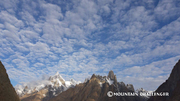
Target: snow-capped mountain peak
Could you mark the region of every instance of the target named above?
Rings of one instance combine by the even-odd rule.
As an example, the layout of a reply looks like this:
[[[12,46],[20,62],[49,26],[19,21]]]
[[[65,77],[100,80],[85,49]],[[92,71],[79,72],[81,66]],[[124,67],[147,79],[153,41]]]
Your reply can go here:
[[[53,85],[54,86],[58,87],[61,86],[65,86],[65,81],[61,75],[60,75],[58,71],[54,76],[50,76],[49,78],[49,82],[50,80]]]
[[[49,79],[50,80],[54,80],[58,79],[64,82],[65,82],[65,81],[61,75],[60,75],[58,71],[54,76],[50,76]]]
[[[58,71],[57,71],[55,75],[60,75]]]
[[[71,87],[74,87],[75,85],[80,83],[78,80],[78,82],[72,79],[68,81],[65,80],[59,73],[58,71],[55,75],[49,77],[49,79],[45,80],[40,80],[32,82],[21,84],[23,85],[19,85],[15,86],[16,91],[19,96],[24,96],[22,95],[30,94],[36,92],[38,92],[43,89],[47,89],[50,93],[51,91],[53,95],[50,96],[54,96],[62,92],[63,91],[64,91]]]

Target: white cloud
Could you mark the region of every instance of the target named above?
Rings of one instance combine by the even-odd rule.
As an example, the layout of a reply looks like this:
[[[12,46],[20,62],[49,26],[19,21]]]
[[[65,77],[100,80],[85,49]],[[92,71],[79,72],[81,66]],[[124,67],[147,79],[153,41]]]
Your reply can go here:
[[[175,6],[179,4],[179,2],[178,1],[166,0],[162,0],[164,1],[160,1],[155,9],[155,13],[158,19],[158,20],[162,21],[166,23],[170,21],[167,20],[170,20],[172,17],[173,19],[178,17],[180,14],[178,11],[180,10],[180,8],[177,6]]]
[[[25,30],[21,30],[19,33],[19,35],[20,35],[22,40],[25,42],[34,40],[38,40],[39,36],[39,34],[33,31],[26,29]]]
[[[46,16],[46,21],[53,19],[63,20],[61,19],[63,19],[63,15],[61,13],[61,8],[58,6],[53,4],[47,3],[48,4],[43,3],[42,6],[42,7],[45,11],[44,12]]]
[[[3,7],[7,9],[11,9],[16,10],[17,6],[18,0],[2,0],[0,1],[1,7]]]
[[[36,63],[32,66],[36,67],[40,67],[44,66],[44,64],[40,63]]]
[[[107,16],[109,15],[111,11],[109,7],[107,6],[109,5],[106,5],[102,7],[101,10],[102,15]]]
[[[33,26],[34,25],[36,21],[34,17],[33,18],[33,14],[32,16],[28,11],[23,11],[25,12],[20,12],[20,16],[22,16],[22,20],[26,20],[24,22],[25,24]]]
[[[12,25],[10,26],[14,26],[20,28],[18,27],[23,27],[24,25],[22,21],[17,19],[16,17],[6,11],[2,11],[1,13],[0,11],[0,18],[3,22],[8,24],[8,23]],[[8,26],[7,25],[7,27],[8,27]]]

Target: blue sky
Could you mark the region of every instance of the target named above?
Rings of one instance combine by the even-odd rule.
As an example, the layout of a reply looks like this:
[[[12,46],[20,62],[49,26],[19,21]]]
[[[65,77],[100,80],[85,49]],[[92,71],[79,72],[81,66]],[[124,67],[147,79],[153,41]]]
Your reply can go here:
[[[93,73],[101,75],[107,75],[110,70],[113,70],[117,76],[118,80],[126,83],[130,83],[134,85],[136,89],[142,87],[148,90],[154,90],[163,82],[167,79],[174,65],[180,58],[180,1],[176,0],[0,0],[0,59],[6,68],[12,83],[14,86],[22,82],[27,82],[41,78],[44,74],[49,75],[53,75],[58,71],[67,80],[71,78],[82,81],[87,77],[90,77]]]

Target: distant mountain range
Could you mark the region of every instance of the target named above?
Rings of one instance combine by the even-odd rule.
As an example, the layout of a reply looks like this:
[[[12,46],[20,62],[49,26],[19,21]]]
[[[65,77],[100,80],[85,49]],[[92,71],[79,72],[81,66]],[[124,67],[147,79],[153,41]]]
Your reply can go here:
[[[143,95],[139,96],[140,93],[152,93],[152,91],[147,91],[142,88],[138,89],[135,92],[133,85],[131,84],[126,84],[123,82],[118,82],[116,76],[113,71],[109,71],[109,72],[108,76],[102,76],[93,74],[90,79],[86,79],[83,83],[76,81],[72,79],[68,81],[64,80],[62,76],[57,72],[54,76],[51,76],[46,79],[41,80],[36,82],[30,82],[23,85],[17,85],[14,90],[11,84],[5,69],[1,62],[0,63],[0,101],[54,101],[180,101],[180,60],[179,60],[174,67],[171,73],[169,78],[162,84],[161,84],[155,92],[159,93],[160,92],[167,92],[170,94],[167,96],[153,96],[149,97],[145,95]],[[121,95],[124,94],[135,94],[135,96],[127,96]],[[121,94],[119,97],[120,92]]]
[[[84,83],[79,83],[81,84],[77,85],[73,88],[71,88],[61,93],[57,96],[51,99],[50,101],[145,101],[149,98],[146,96],[113,96],[107,95],[109,91],[114,92],[124,92],[124,93],[128,92],[135,93],[135,91],[133,85],[131,84],[126,84],[122,82],[117,82],[116,75],[114,75],[113,71],[110,71],[108,75],[109,76],[102,76],[104,77],[97,75],[93,74],[91,78]],[[148,92],[143,89],[139,89],[136,92]]]
[[[47,79],[35,82],[31,82],[23,85],[18,85],[15,87],[16,89],[17,94],[20,96],[21,101],[66,101],[74,99],[74,101],[80,101],[92,99],[95,99],[95,101],[101,101],[107,99],[113,99],[115,100],[119,98],[117,97],[111,97],[111,98],[107,96],[107,92],[109,91],[118,92],[138,92],[136,93],[143,92],[149,92],[142,88],[135,91],[133,85],[131,84],[126,84],[122,82],[117,82],[116,74],[115,76],[113,72],[114,71],[110,71],[108,75],[109,76],[102,76],[93,74],[91,78],[84,81],[84,83],[78,82],[72,79],[66,82],[58,72],[53,76],[51,76]],[[148,98],[148,96],[136,96],[132,97],[119,97],[120,99],[124,99],[124,101],[146,101]],[[65,96],[65,95],[69,95],[70,96]],[[80,96],[81,97],[76,97],[76,96]]]

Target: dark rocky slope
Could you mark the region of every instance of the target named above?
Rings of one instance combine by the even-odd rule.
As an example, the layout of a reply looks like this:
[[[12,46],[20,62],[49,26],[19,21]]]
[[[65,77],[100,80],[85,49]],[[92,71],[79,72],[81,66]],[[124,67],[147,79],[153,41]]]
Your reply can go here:
[[[149,97],[151,98],[147,101],[180,101],[180,60],[179,60],[174,67],[171,73],[169,78],[162,84],[161,84],[155,92],[169,92],[169,96],[157,97],[158,96],[153,97]]]
[[[10,82],[10,81],[6,72],[6,70],[0,60],[0,101],[20,101],[18,96],[15,91],[15,90]]]

